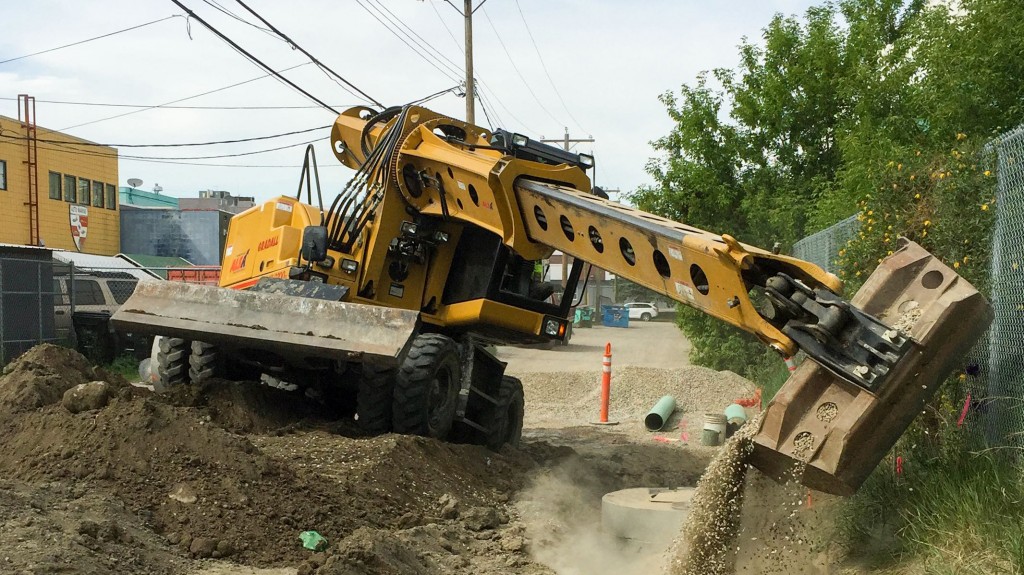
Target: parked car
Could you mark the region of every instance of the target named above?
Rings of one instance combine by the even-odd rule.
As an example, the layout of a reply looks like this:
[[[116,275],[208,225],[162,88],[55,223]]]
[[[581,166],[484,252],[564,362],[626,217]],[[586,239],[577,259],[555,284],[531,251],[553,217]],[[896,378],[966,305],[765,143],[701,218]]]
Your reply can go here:
[[[625,306],[628,310],[629,319],[638,319],[644,321],[649,321],[659,315],[659,314],[656,304],[645,302],[635,302],[631,303],[626,303]]]
[[[69,275],[53,276],[55,326],[57,337],[62,340],[74,343],[75,348],[93,361],[104,363],[112,361],[116,356],[126,352],[142,357],[148,354],[148,338],[131,334],[115,334],[110,327],[109,318],[128,298],[134,291],[138,279],[128,274],[116,272],[98,272],[94,273],[76,273],[73,278]],[[72,292],[74,296],[74,305],[72,310]]]

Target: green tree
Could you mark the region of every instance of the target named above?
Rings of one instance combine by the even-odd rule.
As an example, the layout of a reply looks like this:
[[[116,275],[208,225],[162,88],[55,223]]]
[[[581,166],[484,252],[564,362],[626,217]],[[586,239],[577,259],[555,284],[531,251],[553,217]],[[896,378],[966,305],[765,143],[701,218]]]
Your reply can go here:
[[[960,0],[955,9],[918,0],[841,0],[810,8],[802,18],[775,15],[757,42],[743,41],[736,70],[719,69],[702,73],[694,84],[660,96],[675,126],[652,144],[658,155],[646,165],[654,183],[637,189],[630,198],[638,207],[718,233],[729,233],[748,243],[769,247],[778,240],[787,249],[795,240],[857,212],[866,200],[876,199],[894,184],[891,166],[900,163],[923,165],[950,154],[953,147],[978,148],[974,138],[983,138],[1024,118],[1024,3],[1017,0]],[[760,344],[696,312],[679,313],[680,325],[695,344],[694,361],[751,375],[752,365],[768,365]],[[965,185],[962,193],[981,193],[979,186]],[[925,158],[916,163],[904,158]]]

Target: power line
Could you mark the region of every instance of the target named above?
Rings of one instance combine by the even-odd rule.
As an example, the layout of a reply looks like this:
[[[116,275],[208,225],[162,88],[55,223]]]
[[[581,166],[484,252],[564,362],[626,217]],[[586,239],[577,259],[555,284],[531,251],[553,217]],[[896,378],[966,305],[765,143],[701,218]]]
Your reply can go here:
[[[459,42],[456,37],[443,18],[442,18],[433,1],[427,0],[427,3],[430,5],[437,17],[441,22],[443,26],[450,36],[460,52],[463,51],[463,47]]]
[[[420,42],[424,46],[428,48],[448,64],[445,66],[455,71],[455,74],[464,75],[464,69],[446,56],[429,42],[421,36],[410,26],[404,22],[401,18],[396,15],[380,0],[367,0],[377,4],[390,14],[398,24],[411,32]]]
[[[135,104],[88,102],[36,99],[37,103],[101,107],[130,108],[143,108],[150,109],[158,107],[164,109],[212,110],[275,110],[322,109],[319,105],[267,106],[187,106],[165,105]],[[359,104],[337,104],[336,106],[342,108],[352,107]],[[15,101],[18,98],[6,97],[0,97],[0,100]],[[310,65],[306,63],[301,65]]]
[[[150,156],[122,155],[116,152],[106,152],[98,150],[84,150],[73,147],[84,144],[71,142],[51,142],[40,146],[41,148],[53,151],[62,151],[69,150],[81,155],[107,158],[154,161],[171,163],[188,160],[218,159],[247,156],[278,151],[324,141],[322,137],[311,140],[277,147],[246,152],[200,156],[176,157]],[[0,138],[24,141],[25,136],[14,136],[0,135]]]
[[[74,128],[85,126],[142,112],[152,109],[166,107],[170,105],[233,88],[269,77],[273,74],[267,74],[219,88],[152,106],[90,121],[63,128],[58,131],[65,131]],[[311,64],[307,62],[279,70],[277,73],[281,73],[301,67]],[[47,130],[50,132],[54,132],[58,130]]]
[[[551,119],[558,123],[562,123],[556,118],[551,113],[543,104],[521,72],[510,54],[501,37],[485,9],[483,13],[491,28],[495,36],[506,55],[513,68],[522,81],[524,85],[544,112],[548,114]]]
[[[208,5],[231,18],[258,30],[266,34],[276,40],[283,42],[288,42],[278,37],[269,29],[259,26],[239,16],[226,8],[214,0],[202,0]]]
[[[289,37],[274,26],[262,16],[246,4],[241,0],[236,0],[236,2],[267,26],[276,34],[289,43],[293,48],[297,49],[305,55],[315,64],[320,68],[328,72],[353,90],[357,92],[369,101],[383,109],[384,105],[369,95],[319,60]]]
[[[170,0],[176,5],[187,13],[190,17],[194,18],[239,53],[245,57],[251,62],[274,75],[275,78],[291,87],[311,100],[317,103],[336,114],[340,113],[282,75],[275,71],[269,66],[244,49],[190,9],[178,0]]]
[[[357,4],[388,30],[392,34],[419,56],[422,59],[451,80],[459,81],[462,79],[452,75],[451,71],[443,69],[433,60],[429,58],[421,51],[411,44],[394,29],[383,21],[375,12],[373,12],[365,5],[360,0],[356,0]]]
[[[326,129],[331,127],[331,125],[327,125],[307,129],[294,131],[271,135],[227,140],[192,143],[154,144],[128,144],[106,143],[82,142],[68,142],[60,140],[36,139],[37,142],[47,143],[70,144],[79,146],[98,147],[129,148],[154,148],[189,147],[215,145],[240,143],[265,140],[312,132],[318,130]],[[21,136],[20,139],[27,139],[27,137]],[[4,131],[0,128],[0,136]]]
[[[488,99],[491,103],[489,105],[492,117],[493,115],[498,122],[497,126],[508,127],[497,114],[497,110],[493,104],[496,104],[506,111],[519,125],[533,133],[539,133],[526,126],[525,123],[518,119],[497,95],[486,84],[482,76],[475,74],[475,79],[479,84],[481,99],[483,99],[485,89],[490,92]],[[440,21],[460,51],[463,49],[449,27],[432,2],[428,1],[436,16]],[[462,13],[457,7],[456,11]],[[487,116],[486,110],[484,115]]]
[[[44,50],[0,61],[0,65],[19,60],[78,45],[130,31],[178,17],[184,17],[180,15],[172,15],[160,19],[148,22],[94,37]]]
[[[482,89],[482,92],[487,92],[491,101],[497,103],[500,108],[505,112],[521,127],[534,134],[539,134],[540,132],[530,127],[513,113],[496,94],[484,80],[478,76],[477,79]],[[503,126],[507,128],[508,126]]]
[[[587,132],[575,118],[571,113],[551,76],[534,37],[527,22],[524,14],[518,0],[514,0],[515,4],[523,22],[545,74],[552,88],[558,97],[563,108],[567,114],[581,131]]]

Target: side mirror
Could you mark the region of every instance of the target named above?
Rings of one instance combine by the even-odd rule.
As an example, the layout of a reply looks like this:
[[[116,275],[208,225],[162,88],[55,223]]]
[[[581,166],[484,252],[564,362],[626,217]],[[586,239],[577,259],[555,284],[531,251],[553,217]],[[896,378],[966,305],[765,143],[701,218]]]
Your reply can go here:
[[[324,226],[307,226],[303,231],[302,243],[300,252],[302,258],[310,262],[319,262],[327,259],[327,228]]]

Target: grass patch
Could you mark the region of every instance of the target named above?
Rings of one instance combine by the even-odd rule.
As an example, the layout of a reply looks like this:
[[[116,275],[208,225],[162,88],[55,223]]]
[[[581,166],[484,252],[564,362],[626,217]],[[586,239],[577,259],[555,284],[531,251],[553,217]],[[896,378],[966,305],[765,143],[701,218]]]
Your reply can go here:
[[[1002,456],[990,452],[978,454],[962,452],[954,456],[948,454],[928,461],[907,461],[902,477],[896,475],[891,465],[881,464],[859,491],[840,506],[839,527],[854,560],[874,567],[885,573],[971,574],[1024,573],[1024,486],[1020,468]],[[901,566],[893,569],[892,564],[898,560]]]
[[[112,362],[104,367],[110,372],[119,374],[129,381],[139,381],[139,361],[132,355],[125,354],[119,356]]]

